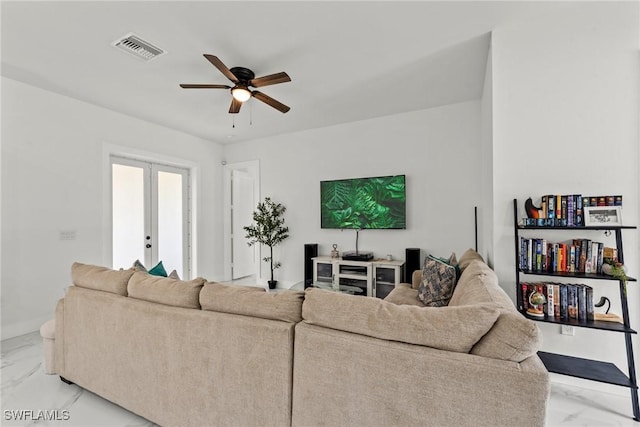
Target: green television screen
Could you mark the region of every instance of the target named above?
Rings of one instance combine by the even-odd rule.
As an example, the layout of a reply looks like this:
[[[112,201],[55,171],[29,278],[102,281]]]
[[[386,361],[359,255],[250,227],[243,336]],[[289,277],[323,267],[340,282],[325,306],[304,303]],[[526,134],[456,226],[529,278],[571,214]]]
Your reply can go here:
[[[406,204],[405,175],[321,181],[320,185],[321,199],[321,228],[328,229],[406,229]]]

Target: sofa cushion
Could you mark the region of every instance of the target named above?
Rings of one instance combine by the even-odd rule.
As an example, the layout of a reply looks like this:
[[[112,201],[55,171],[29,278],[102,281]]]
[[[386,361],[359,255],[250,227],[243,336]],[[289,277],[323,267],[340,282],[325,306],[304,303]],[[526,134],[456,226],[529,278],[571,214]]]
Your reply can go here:
[[[135,272],[129,281],[128,288],[129,297],[138,299],[172,306],[188,308],[200,308],[199,299],[199,294],[201,289],[205,282],[204,278],[198,278],[188,281],[177,280],[159,276],[155,276],[141,272]]]
[[[384,299],[384,301],[400,305],[413,305],[422,307],[426,306],[418,299],[418,293],[417,289],[413,289],[410,285],[406,284],[397,284],[394,288]]]
[[[217,283],[207,282],[200,293],[200,304],[204,310],[235,314],[296,323],[301,320],[302,302],[305,292],[297,291],[265,292],[264,288],[233,285],[225,285]]]
[[[476,260],[480,261],[484,263],[484,260],[480,254],[473,249],[469,248],[465,252],[458,261],[458,266],[461,273],[469,266],[471,262]]]
[[[425,258],[421,282],[418,288],[418,298],[425,306],[432,307],[447,306],[453,294],[457,277],[455,265],[456,266],[455,253],[448,259],[442,259],[434,257],[430,255]]]
[[[486,305],[481,305],[450,307],[420,307],[408,305],[397,305],[380,299],[342,294],[337,292],[308,288],[302,308],[303,321],[307,323],[382,339],[426,346],[451,351],[468,353],[476,342],[492,327],[499,314],[498,310]]]
[[[540,331],[533,321],[527,319],[518,312],[506,292],[499,286],[497,275],[483,262],[476,260],[471,262],[461,275],[450,302],[450,306],[474,304],[486,304],[498,307],[500,315],[494,326],[471,350],[472,354],[488,357],[519,362],[536,353],[541,343],[542,337]]]
[[[494,271],[483,262],[475,260],[471,262],[465,269],[461,275],[449,303],[451,305],[465,305],[483,303],[492,303],[500,307],[510,309],[515,311],[515,307],[509,297],[499,285],[497,276]]]
[[[71,269],[72,283],[76,286],[127,296],[127,285],[134,272],[131,270],[115,270],[105,267],[74,262]]]
[[[509,361],[520,362],[537,353],[542,341],[542,335],[540,330],[534,322],[523,317],[520,313],[501,310],[499,317],[491,330],[472,348],[471,353],[476,355]]]

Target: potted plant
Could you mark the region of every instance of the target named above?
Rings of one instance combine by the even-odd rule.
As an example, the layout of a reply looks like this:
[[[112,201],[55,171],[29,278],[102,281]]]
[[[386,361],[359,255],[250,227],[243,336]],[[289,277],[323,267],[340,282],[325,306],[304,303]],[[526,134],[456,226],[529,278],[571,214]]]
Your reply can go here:
[[[602,273],[612,276],[623,283],[623,288],[624,294],[626,297],[627,284],[628,278],[626,274],[626,267],[616,259],[612,260],[607,258],[602,265]]]
[[[253,212],[253,225],[243,227],[246,233],[246,238],[249,239],[248,245],[250,246],[257,243],[268,246],[270,251],[269,256],[262,258],[266,262],[270,262],[271,277],[268,283],[270,289],[275,289],[277,282],[274,278],[274,270],[280,267],[281,262],[274,262],[273,253],[273,247],[285,240],[289,235],[289,231],[288,227],[284,226],[284,219],[282,216],[287,209],[281,204],[273,202],[270,197],[266,197],[263,202],[259,203],[256,211]]]

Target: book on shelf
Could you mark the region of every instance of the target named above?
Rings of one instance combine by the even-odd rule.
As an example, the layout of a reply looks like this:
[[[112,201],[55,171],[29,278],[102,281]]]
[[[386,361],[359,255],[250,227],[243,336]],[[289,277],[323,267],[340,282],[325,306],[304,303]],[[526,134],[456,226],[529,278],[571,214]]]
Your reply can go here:
[[[603,261],[610,262],[617,262],[618,260],[617,248],[605,247],[603,247]]]
[[[563,319],[568,319],[568,301],[567,286],[563,284],[559,284],[560,304],[560,318]]]
[[[559,284],[555,283],[552,286],[553,290],[554,308],[554,318],[558,319],[561,317],[560,304],[560,288]]]
[[[586,320],[589,321],[593,321],[595,317],[594,305],[593,298],[593,289],[591,286],[585,285],[586,301]]]
[[[567,295],[568,319],[578,319],[578,311],[577,290],[575,284],[567,284]]]
[[[587,320],[586,311],[586,290],[585,285],[581,284],[576,284],[577,298],[577,319]]]
[[[553,291],[554,285],[550,283],[546,284],[546,307],[545,314],[550,317],[555,317],[554,310],[555,304],[554,293]]]
[[[580,227],[584,226],[583,201],[581,200],[583,200],[581,195],[575,195],[575,210],[574,212],[575,216],[574,220],[574,224],[576,227]]]

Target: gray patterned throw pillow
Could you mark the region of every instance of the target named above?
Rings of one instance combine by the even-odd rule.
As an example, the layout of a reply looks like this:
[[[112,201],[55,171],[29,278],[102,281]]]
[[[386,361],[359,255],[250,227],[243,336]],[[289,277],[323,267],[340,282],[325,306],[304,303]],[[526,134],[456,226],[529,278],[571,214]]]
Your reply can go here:
[[[430,255],[426,258],[424,263],[422,277],[418,290],[418,297],[427,307],[436,307],[447,306],[453,294],[456,282],[456,270],[455,265],[457,262],[454,253],[447,261]]]

